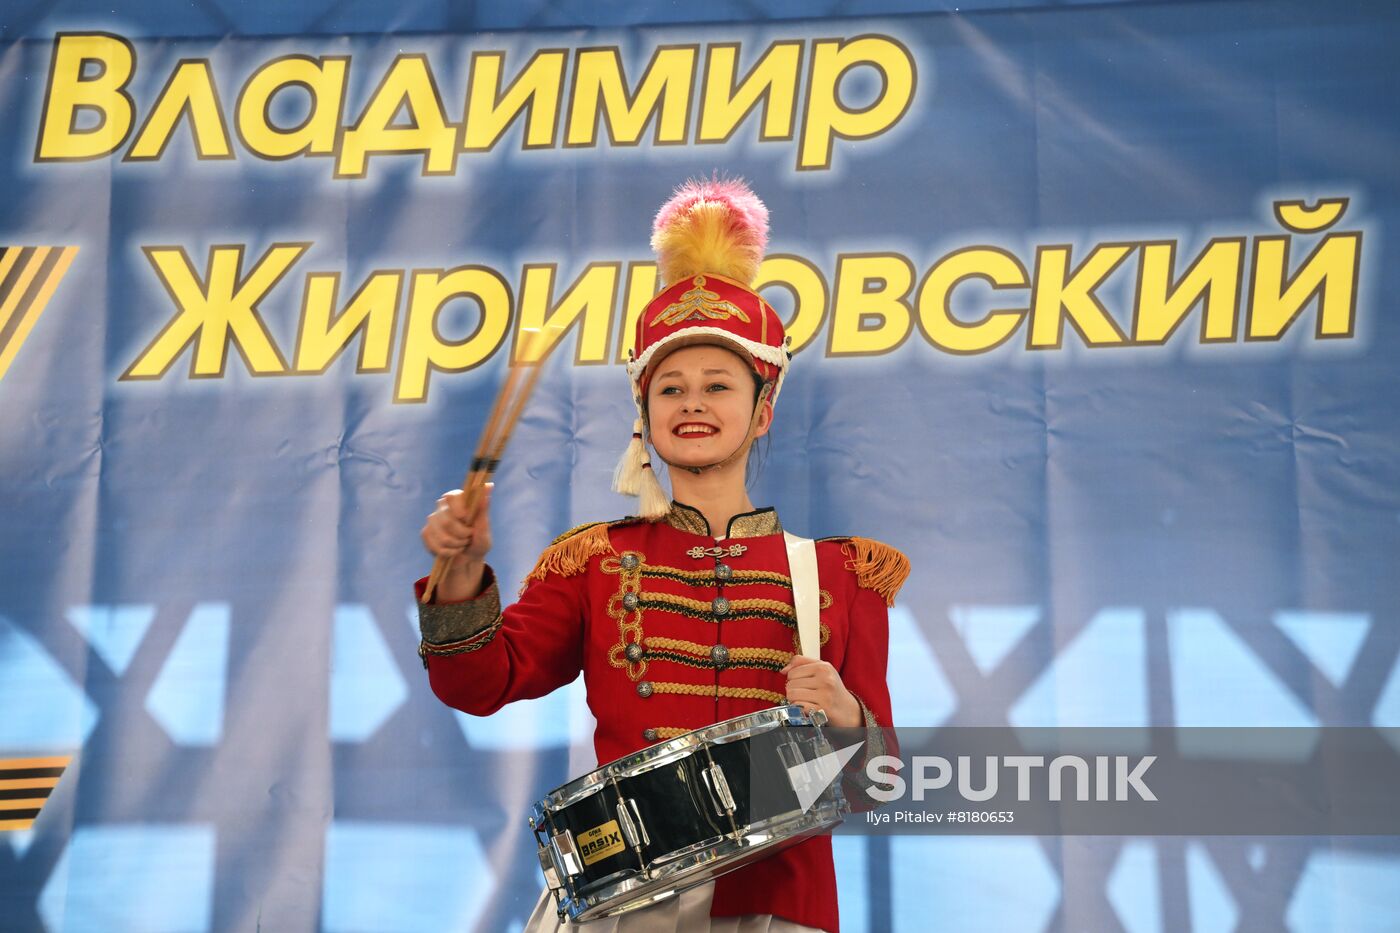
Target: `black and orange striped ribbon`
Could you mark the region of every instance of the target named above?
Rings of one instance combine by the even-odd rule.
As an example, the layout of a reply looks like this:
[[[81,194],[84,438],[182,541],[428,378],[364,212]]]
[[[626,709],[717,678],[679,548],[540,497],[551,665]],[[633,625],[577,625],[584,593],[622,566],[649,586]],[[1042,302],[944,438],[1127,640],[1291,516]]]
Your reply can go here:
[[[77,246],[0,246],[0,379],[4,376],[78,252]]]
[[[11,759],[0,759],[0,831],[30,829],[73,757],[68,755]]]

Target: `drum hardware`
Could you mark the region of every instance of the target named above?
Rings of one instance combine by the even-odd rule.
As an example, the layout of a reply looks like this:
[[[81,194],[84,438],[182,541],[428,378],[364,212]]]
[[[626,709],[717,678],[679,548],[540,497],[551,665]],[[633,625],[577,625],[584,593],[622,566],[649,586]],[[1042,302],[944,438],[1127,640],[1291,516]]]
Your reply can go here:
[[[547,889],[552,893],[563,887],[563,881],[560,877],[548,847],[540,846],[537,853],[542,871],[545,877]]]
[[[578,853],[571,830],[566,829],[561,833],[556,833],[552,838],[552,844],[561,864],[565,868],[565,872],[570,875],[578,874],[580,870],[578,863]]]
[[[638,849],[643,846],[650,845],[650,839],[637,807],[635,799],[628,798],[619,802],[617,806],[617,816],[624,836],[633,848]]]
[[[803,751],[795,741],[790,740],[779,744],[776,750],[789,780],[800,801],[814,799],[829,781],[830,775],[822,773],[816,762],[818,754],[810,749]]]
[[[732,816],[736,808],[733,796],[722,768],[712,762],[701,774],[716,810],[716,815],[723,816]]]

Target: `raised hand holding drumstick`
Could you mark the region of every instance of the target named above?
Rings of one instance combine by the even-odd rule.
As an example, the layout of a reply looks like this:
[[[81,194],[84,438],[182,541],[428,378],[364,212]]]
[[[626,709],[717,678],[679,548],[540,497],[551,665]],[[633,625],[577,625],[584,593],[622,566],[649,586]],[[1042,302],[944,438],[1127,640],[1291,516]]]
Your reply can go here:
[[[427,519],[421,531],[421,536],[426,549],[437,558],[448,562],[437,587],[437,598],[443,602],[455,602],[475,597],[480,592],[485,558],[492,544],[489,508],[493,483],[486,483],[472,513],[466,493],[459,489],[451,490],[437,500],[437,508]]]
[[[490,548],[491,540],[488,510],[492,476],[526,404],[540,377],[551,340],[556,337],[561,329],[555,324],[546,331],[532,328],[522,330],[534,334],[525,355],[531,362],[529,375],[520,386],[521,363],[513,364],[493,405],[462,488],[445,493],[438,501],[438,509],[430,516],[421,533],[425,546],[436,559],[422,596],[422,603],[432,603],[450,574],[451,580],[441,595],[444,602],[473,598],[480,590],[484,557]]]

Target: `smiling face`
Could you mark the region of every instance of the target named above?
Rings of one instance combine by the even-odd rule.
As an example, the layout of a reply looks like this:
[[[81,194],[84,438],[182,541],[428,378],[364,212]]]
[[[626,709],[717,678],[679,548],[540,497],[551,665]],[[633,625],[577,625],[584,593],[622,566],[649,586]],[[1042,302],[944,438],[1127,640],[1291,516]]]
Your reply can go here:
[[[727,459],[740,447],[748,433],[755,399],[754,371],[738,354],[717,345],[694,345],[675,350],[657,363],[646,393],[651,442],[663,460],[679,467],[705,467]],[[772,417],[772,408],[766,401],[755,431],[755,438],[767,433]],[[742,472],[746,457],[735,461]]]

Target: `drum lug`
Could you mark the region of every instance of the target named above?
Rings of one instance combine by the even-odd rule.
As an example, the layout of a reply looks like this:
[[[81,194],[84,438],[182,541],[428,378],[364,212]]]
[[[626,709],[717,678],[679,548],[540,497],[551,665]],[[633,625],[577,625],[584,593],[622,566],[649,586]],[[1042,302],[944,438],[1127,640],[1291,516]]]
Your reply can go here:
[[[830,782],[821,780],[819,774],[813,769],[811,761],[804,755],[796,742],[790,740],[786,740],[777,746],[777,753],[788,779],[789,784],[800,799],[809,795],[813,799],[820,796],[822,792]]]
[[[701,770],[701,774],[716,806],[716,814],[722,816],[734,813],[736,808],[734,799],[726,778],[722,769],[717,763],[713,763]]]
[[[631,847],[637,849],[641,846],[650,844],[651,840],[639,812],[635,799],[631,798],[626,798],[619,801],[616,808],[617,818],[624,836]]]
[[[541,845],[538,849],[538,857],[542,871],[545,877],[547,889],[551,892],[559,891],[563,886],[556,865],[551,846]]]
[[[550,846],[555,864],[562,875],[570,877],[582,873],[582,868],[571,830],[566,829],[561,832],[551,835]]]

